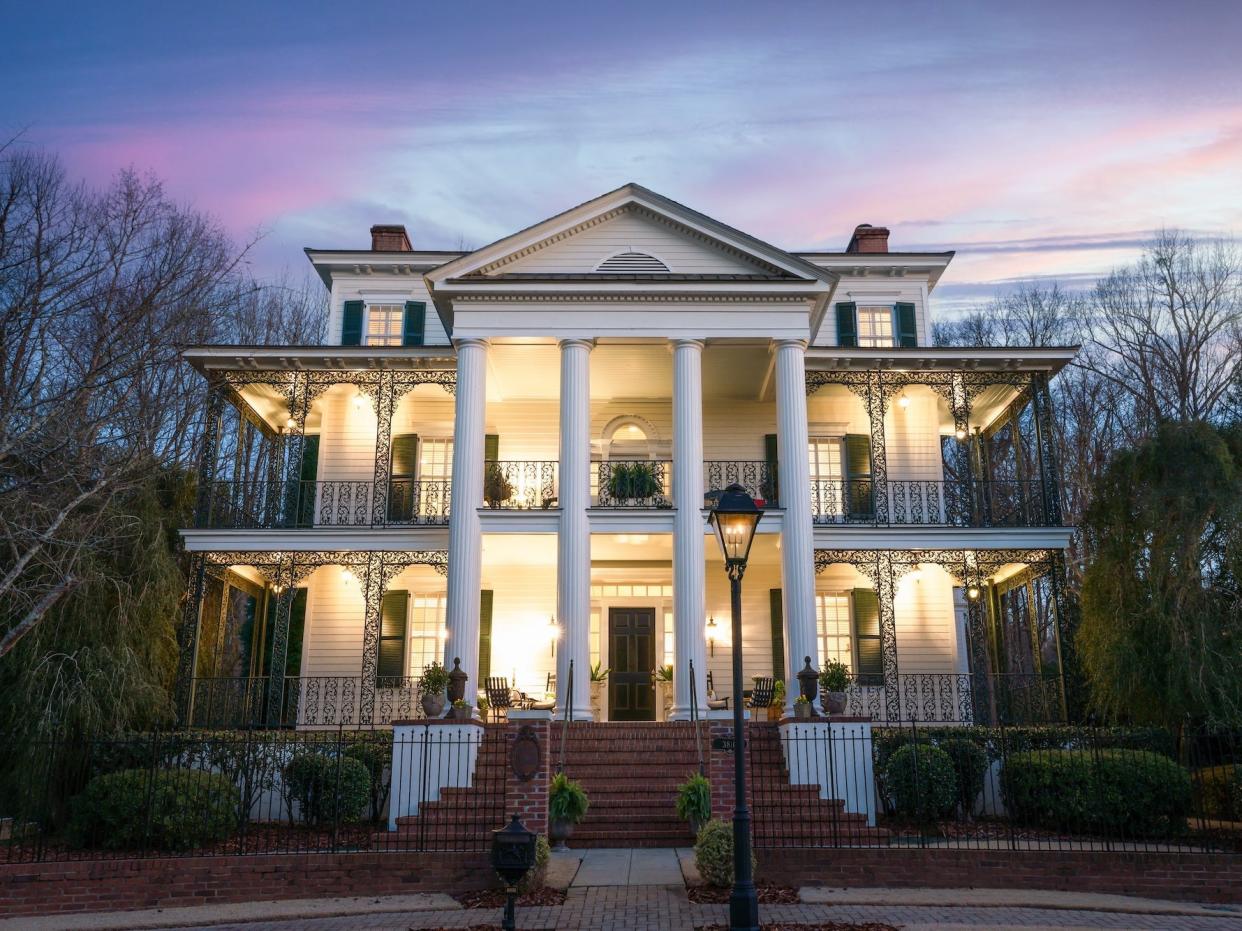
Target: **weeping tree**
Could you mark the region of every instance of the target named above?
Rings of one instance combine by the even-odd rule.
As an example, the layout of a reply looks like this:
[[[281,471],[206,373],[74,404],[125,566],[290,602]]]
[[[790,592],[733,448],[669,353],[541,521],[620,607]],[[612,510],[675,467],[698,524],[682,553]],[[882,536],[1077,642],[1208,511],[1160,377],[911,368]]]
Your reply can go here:
[[[1242,429],[1219,429],[1203,422],[1164,423],[1145,442],[1116,454],[1095,487],[1084,525],[1089,562],[1083,579],[1081,624],[1075,638],[1095,711],[1113,721],[1178,725],[1187,722],[1234,725],[1242,722],[1242,530]]]

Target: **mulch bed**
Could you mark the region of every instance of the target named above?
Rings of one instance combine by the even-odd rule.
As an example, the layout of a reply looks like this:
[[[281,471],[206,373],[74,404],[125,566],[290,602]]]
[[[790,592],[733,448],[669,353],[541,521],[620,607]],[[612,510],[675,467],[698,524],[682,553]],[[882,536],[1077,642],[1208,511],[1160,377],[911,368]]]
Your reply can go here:
[[[797,904],[801,902],[797,891],[794,887],[763,883],[757,885],[758,902],[763,905],[786,904]],[[687,889],[689,901],[694,904],[728,904],[731,892],[729,888],[709,886],[694,886]]]
[[[887,924],[870,922],[862,923],[840,922],[798,923],[779,922],[761,924],[761,931],[898,931],[898,927]],[[696,931],[729,931],[728,925],[717,924],[699,927]]]
[[[503,908],[508,900],[505,891],[497,889],[489,889],[458,894],[454,897],[466,909],[484,908]],[[565,892],[548,887],[544,887],[519,895],[516,900],[517,906],[524,907],[555,906],[563,905],[566,897]]]

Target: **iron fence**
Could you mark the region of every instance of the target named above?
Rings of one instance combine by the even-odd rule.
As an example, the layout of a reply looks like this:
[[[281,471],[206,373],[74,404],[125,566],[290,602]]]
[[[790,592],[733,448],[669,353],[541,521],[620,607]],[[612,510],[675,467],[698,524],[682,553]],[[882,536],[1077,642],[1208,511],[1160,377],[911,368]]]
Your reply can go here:
[[[203,508],[196,517],[196,526],[209,529],[293,529],[346,526],[351,527],[393,526],[448,523],[452,484],[447,480],[422,480],[395,478],[379,485],[372,481],[218,481],[212,483]],[[382,496],[376,494],[377,487],[384,492]]]
[[[704,492],[722,491],[733,484],[740,484],[751,497],[755,498],[760,507],[780,508],[776,462],[762,461],[739,461],[709,460],[704,462]]]
[[[195,677],[191,683],[191,703],[187,725],[196,728],[260,728],[275,724],[288,727],[367,727],[389,725],[392,721],[422,718],[423,714],[418,695],[418,677],[377,676],[372,689],[365,689],[362,677],[328,676],[300,676],[275,681],[265,677]]]
[[[484,502],[489,508],[530,510],[551,508],[557,505],[559,492],[557,485],[558,461],[496,461],[490,460],[485,463],[484,480]]]
[[[596,506],[603,508],[672,508],[671,487],[671,462],[666,460],[611,460],[595,464],[595,486]]]
[[[1045,499],[1046,490],[1042,482],[1031,480],[949,480],[892,480],[877,482],[870,478],[813,480],[811,492],[813,520],[823,524],[866,524],[890,526],[1011,527],[1043,527],[1060,525],[1059,510]]]
[[[760,847],[865,847],[951,849],[1163,851],[1242,854],[1242,735],[1235,733],[1177,733],[1160,729],[1053,726],[1027,727],[922,727],[917,724],[872,729],[846,722],[830,728],[752,723],[747,727],[755,846]]]
[[[285,731],[182,731],[108,740],[48,742],[8,750],[17,754],[0,801],[0,862],[287,853],[486,851],[493,831],[505,823],[506,764],[504,729],[496,727],[416,727],[394,738],[392,731],[289,732]]]
[[[901,673],[895,679],[897,717],[890,718],[886,682],[883,676],[852,676],[845,692],[844,714],[856,717],[865,716],[877,723],[945,723],[988,724],[1002,721],[1008,724],[1046,724],[1063,722],[1065,718],[1061,678],[1036,674],[1005,674]],[[824,692],[820,701],[827,707],[828,697]]]

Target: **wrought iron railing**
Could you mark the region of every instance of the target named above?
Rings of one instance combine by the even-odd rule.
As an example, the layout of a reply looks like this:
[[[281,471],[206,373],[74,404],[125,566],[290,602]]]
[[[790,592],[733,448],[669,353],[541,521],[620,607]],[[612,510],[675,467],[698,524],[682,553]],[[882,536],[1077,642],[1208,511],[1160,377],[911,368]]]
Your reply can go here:
[[[870,478],[855,479],[813,480],[811,484],[812,513],[815,523],[834,524],[912,525],[963,527],[1042,527],[1059,525],[1058,511],[1046,498],[1043,483],[1032,480],[981,480],[977,481],[895,480],[879,483]]]
[[[946,673],[907,673],[898,675],[895,688],[898,712],[895,718],[890,716],[885,679],[880,675],[854,677],[846,691],[845,714],[868,717],[875,722],[889,724],[912,722],[943,724],[1046,724],[1064,721],[1061,679],[1034,674],[997,674],[982,676]]]
[[[739,461],[709,460],[704,462],[704,488],[706,494],[723,490],[733,484],[741,485],[760,507],[779,508],[776,462],[760,461]]]
[[[603,508],[672,508],[671,485],[671,462],[666,460],[611,460],[595,464],[595,486],[596,506]]]
[[[212,483],[204,511],[198,515],[197,527],[214,529],[284,529],[344,526],[359,527],[448,523],[452,484],[447,480],[421,480],[396,478],[379,487],[383,489],[382,500],[378,500],[374,481],[221,481]]]
[[[320,727],[366,727],[387,725],[396,720],[420,718],[424,716],[418,698],[418,679],[411,677],[380,677],[375,681],[369,709],[365,706],[362,677],[305,676],[284,678],[275,696],[271,691],[271,680],[266,677],[200,677],[193,680],[188,726],[196,728],[248,728],[274,726],[311,728]]]
[[[522,461],[501,460],[484,462],[484,504],[489,508],[530,510],[551,508],[557,505],[558,490],[557,485],[558,463],[554,461]]]

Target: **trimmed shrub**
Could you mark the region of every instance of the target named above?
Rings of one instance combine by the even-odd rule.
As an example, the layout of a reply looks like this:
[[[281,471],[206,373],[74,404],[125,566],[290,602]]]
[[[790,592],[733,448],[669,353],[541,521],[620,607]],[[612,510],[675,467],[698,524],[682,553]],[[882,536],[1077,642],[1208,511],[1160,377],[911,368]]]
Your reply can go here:
[[[953,760],[948,753],[930,744],[921,742],[905,745],[893,753],[884,769],[884,784],[897,813],[921,821],[932,821],[951,816],[956,808],[958,800],[958,787]]]
[[[975,802],[983,789],[984,781],[989,765],[988,755],[980,745],[971,740],[962,739],[944,741],[938,744],[938,748],[946,753],[951,760],[956,778],[958,801],[962,814],[968,817],[972,814]]]
[[[392,738],[389,732],[386,742],[380,735],[351,742],[344,750],[344,755],[360,762],[366,767],[369,778],[370,816],[372,821],[379,822],[388,799],[390,788],[389,769],[392,757]]]
[[[337,756],[319,752],[303,752],[293,756],[284,768],[284,789],[291,820],[293,815],[293,805],[297,804],[301,820],[308,825],[320,825],[334,821],[347,822],[359,819],[365,811],[370,800],[371,778],[366,765],[357,759],[344,755]]]
[[[188,769],[129,769],[93,778],[71,804],[70,839],[78,846],[119,850],[146,849],[184,851],[216,843],[228,837],[236,825],[238,789],[223,775]]]
[[[518,884],[516,888],[520,895],[545,887],[547,867],[550,858],[550,846],[546,835],[541,834],[536,836],[536,852],[535,865]]]
[[[1151,751],[1107,750],[1053,750],[1010,755],[1000,777],[1005,803],[1014,821],[1061,831],[1099,832],[1117,836],[1150,837],[1182,832],[1193,799],[1189,774],[1173,760]]]
[[[734,880],[733,828],[731,823],[720,819],[714,819],[707,822],[699,831],[694,848],[697,868],[704,881],[712,886],[723,887],[731,886]],[[752,866],[758,865],[752,850]]]
[[[1242,764],[1225,764],[1198,769],[1194,775],[1194,794],[1196,811],[1206,817],[1224,820],[1242,820]]]

